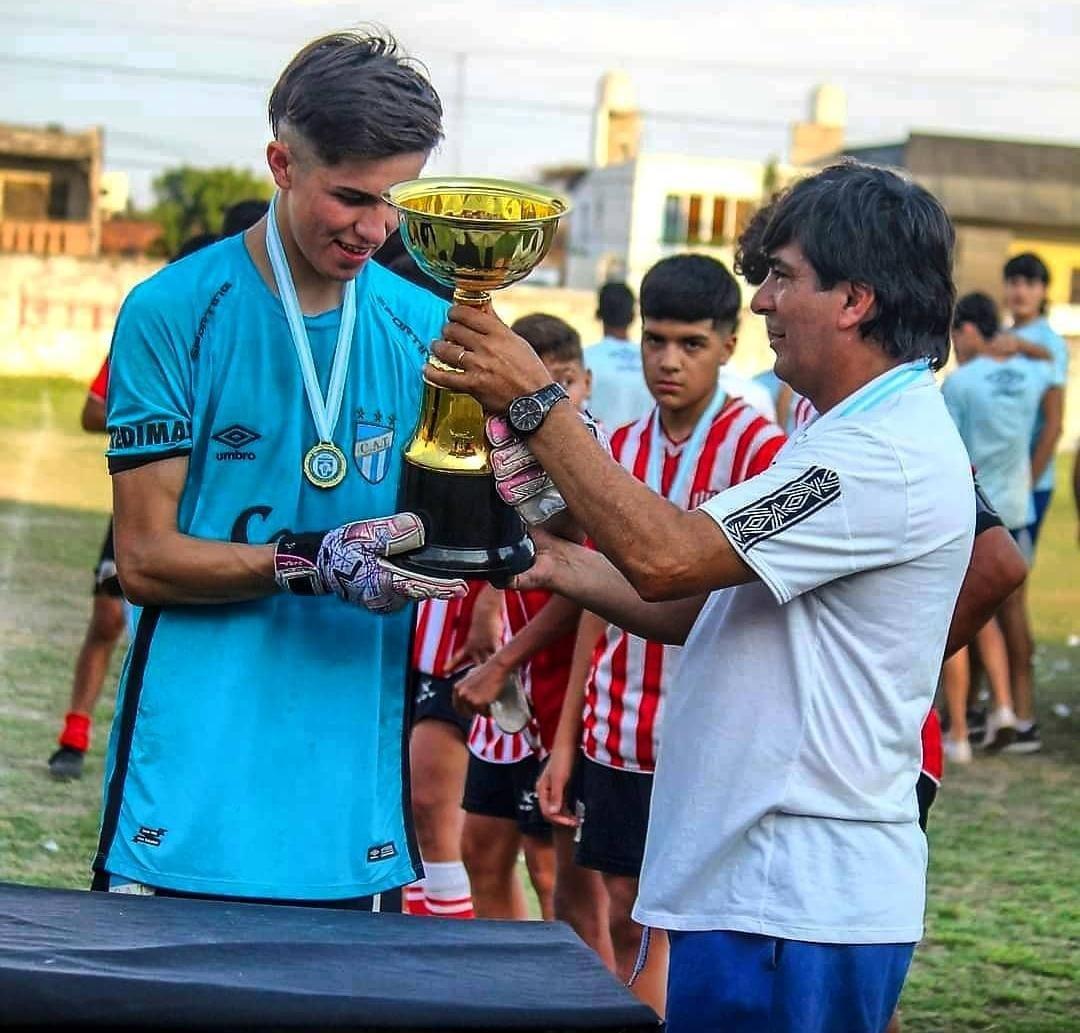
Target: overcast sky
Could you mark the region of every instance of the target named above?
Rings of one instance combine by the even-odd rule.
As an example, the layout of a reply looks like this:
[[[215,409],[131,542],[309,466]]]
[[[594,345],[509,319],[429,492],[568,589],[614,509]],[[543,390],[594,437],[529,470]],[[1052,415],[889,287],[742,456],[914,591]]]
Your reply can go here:
[[[79,6],[67,0],[0,0],[0,121],[80,127],[105,126],[107,168],[129,172],[137,200],[146,202],[152,175],[176,164],[263,166],[267,93],[282,66],[302,43],[320,33],[369,21],[385,24],[428,68],[447,108],[447,140],[430,170],[525,177],[540,164],[588,160],[591,109],[599,76],[610,67],[630,72],[645,116],[645,147],[650,150],[730,157],[785,157],[789,123],[805,116],[809,91],[817,81],[833,81],[848,92],[850,142],[899,140],[913,128],[1080,143],[1080,0],[988,0],[943,4],[938,0],[738,0],[734,2],[607,0],[436,0],[362,4],[320,0],[96,0]]]

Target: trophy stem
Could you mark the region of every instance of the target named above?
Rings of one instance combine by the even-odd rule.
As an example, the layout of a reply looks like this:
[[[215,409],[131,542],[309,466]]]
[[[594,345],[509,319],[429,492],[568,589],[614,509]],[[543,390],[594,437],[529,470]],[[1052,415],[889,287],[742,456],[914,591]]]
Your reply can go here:
[[[488,291],[467,289],[456,285],[453,291],[453,303],[483,309],[491,309],[491,295]]]

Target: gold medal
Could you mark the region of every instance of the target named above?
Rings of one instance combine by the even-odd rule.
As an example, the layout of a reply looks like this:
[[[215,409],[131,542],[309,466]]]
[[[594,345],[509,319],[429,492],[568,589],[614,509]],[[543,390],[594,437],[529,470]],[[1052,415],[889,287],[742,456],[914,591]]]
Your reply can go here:
[[[347,473],[347,461],[343,452],[332,442],[320,441],[305,453],[303,464],[303,471],[308,481],[314,486],[321,489],[330,489],[341,483]]]

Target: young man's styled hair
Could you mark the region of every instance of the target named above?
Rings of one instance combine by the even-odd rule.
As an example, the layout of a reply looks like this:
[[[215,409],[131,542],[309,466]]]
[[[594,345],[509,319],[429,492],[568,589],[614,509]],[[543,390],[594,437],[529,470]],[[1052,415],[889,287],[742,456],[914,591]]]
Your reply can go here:
[[[598,302],[597,317],[603,325],[617,329],[626,329],[633,320],[635,299],[633,293],[627,285],[622,283],[611,282],[603,284],[598,292]]]
[[[584,357],[580,336],[574,328],[560,318],[549,314],[535,313],[520,318],[512,324],[511,330],[528,342],[541,359],[568,362],[576,361],[584,364]]]
[[[953,317],[953,327],[958,328],[965,323],[972,323],[984,338],[989,340],[996,336],[1000,327],[1000,322],[997,307],[989,296],[981,292],[972,292],[961,297],[957,302]]]
[[[640,295],[642,316],[649,319],[670,320],[692,323],[708,319],[716,330],[731,333],[737,328],[741,303],[739,287],[733,276],[722,263],[708,256],[697,254],[674,255],[659,261],[650,268],[642,280]]]
[[[348,158],[379,159],[414,152],[429,153],[442,137],[442,103],[430,82],[401,52],[393,37],[340,31],[309,42],[289,63],[272,90],[269,101],[269,124],[276,139],[289,130],[296,133],[311,147],[320,163],[333,166]]]
[[[924,188],[888,170],[855,162],[842,162],[794,184],[773,203],[755,246],[768,257],[789,243],[797,242],[816,275],[821,290],[829,290],[839,282],[848,281],[872,288],[876,296],[873,312],[859,327],[861,337],[875,341],[889,356],[908,361],[926,357],[936,370],[947,361],[950,344],[949,330],[956,289],[951,276],[955,231],[941,204]]]
[[[1048,268],[1039,256],[1031,252],[1026,252],[1015,256],[1007,261],[1003,270],[1003,278],[1006,282],[1014,278],[1021,278],[1029,281],[1040,282],[1047,288],[1050,282],[1050,273]],[[1040,314],[1045,315],[1048,308],[1047,298],[1043,297],[1039,308]]]
[[[1006,262],[1003,271],[1003,279],[1021,278],[1040,282],[1047,286],[1051,283],[1049,269],[1039,256],[1031,252],[1025,252],[1013,257]]]

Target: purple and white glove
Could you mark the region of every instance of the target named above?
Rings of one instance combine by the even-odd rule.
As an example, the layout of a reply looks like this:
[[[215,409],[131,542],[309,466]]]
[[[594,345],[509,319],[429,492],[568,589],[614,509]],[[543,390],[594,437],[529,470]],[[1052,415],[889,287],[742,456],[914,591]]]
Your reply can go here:
[[[486,420],[486,433],[491,446],[490,460],[497,492],[502,501],[514,508],[525,523],[532,527],[542,524],[566,508],[565,499],[528,447],[526,442],[516,435],[505,416],[492,416]],[[606,436],[599,424],[591,415],[583,411],[578,414],[589,431],[610,455],[610,447]]]
[[[293,594],[311,596],[333,593],[345,602],[358,603],[373,613],[386,614],[399,610],[410,601],[435,598],[446,599],[464,596],[468,590],[465,581],[432,577],[403,570],[386,558],[415,550],[424,544],[423,524],[416,515],[406,512],[390,516],[349,523],[325,533],[289,535],[279,540],[275,555],[275,580],[281,588]]]

